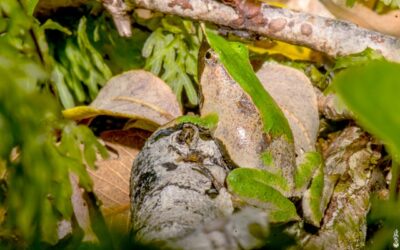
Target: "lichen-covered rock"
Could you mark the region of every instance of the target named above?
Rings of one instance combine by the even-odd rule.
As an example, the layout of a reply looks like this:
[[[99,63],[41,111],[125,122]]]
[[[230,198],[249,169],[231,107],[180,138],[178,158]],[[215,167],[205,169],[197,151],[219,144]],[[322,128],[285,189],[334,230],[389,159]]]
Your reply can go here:
[[[367,214],[370,208],[370,198],[372,189],[383,182],[383,174],[375,167],[375,163],[380,157],[380,152],[371,148],[371,139],[366,133],[357,127],[348,127],[333,141],[325,153],[326,163],[325,171],[328,173],[325,182],[325,189],[331,189],[332,195],[329,205],[324,216],[322,226],[316,235],[309,234],[303,237],[303,247],[306,249],[360,249],[365,248],[365,244],[367,231]]]
[[[132,227],[136,234],[137,239],[146,242],[170,241],[190,233],[201,225],[231,214],[233,210],[231,198],[224,186],[225,179],[229,169],[224,160],[224,155],[219,148],[218,144],[213,139],[208,131],[189,123],[179,124],[172,127],[161,129],[154,133],[149,139],[142,150],[134,161],[131,177],[131,195]]]

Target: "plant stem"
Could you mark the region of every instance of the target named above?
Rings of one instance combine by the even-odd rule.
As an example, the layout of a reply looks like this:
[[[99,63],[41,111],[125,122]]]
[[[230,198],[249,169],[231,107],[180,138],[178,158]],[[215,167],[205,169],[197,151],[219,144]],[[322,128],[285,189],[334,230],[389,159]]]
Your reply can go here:
[[[392,161],[392,166],[391,170],[392,176],[389,189],[390,191],[390,200],[395,201],[397,200],[397,190],[399,174],[399,163],[398,163],[393,160]]]

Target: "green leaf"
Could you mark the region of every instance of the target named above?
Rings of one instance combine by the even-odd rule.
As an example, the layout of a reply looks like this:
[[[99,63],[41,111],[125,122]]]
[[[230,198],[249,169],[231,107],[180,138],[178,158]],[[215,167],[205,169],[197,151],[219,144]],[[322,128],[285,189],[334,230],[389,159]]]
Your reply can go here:
[[[26,7],[26,10],[29,16],[30,15],[32,16],[36,7],[37,3],[38,5],[39,0],[25,0],[23,1]]]
[[[72,35],[72,32],[67,28],[63,26],[57,22],[54,21],[50,19],[47,19],[45,23],[40,27],[43,31],[46,30],[57,30],[64,33],[68,35]]]
[[[349,7],[351,7],[355,4],[356,0],[346,0],[346,5]]]
[[[92,61],[97,68],[104,76],[107,81],[112,75],[111,71],[105,63],[104,60],[100,54],[93,46],[90,42],[86,31],[86,25],[87,21],[85,17],[82,17],[79,24],[78,29],[78,44],[81,50],[88,50],[89,54],[89,55],[92,59]]]
[[[373,61],[365,65],[352,68],[350,68],[340,74],[334,79],[333,83],[338,95],[342,98],[346,105],[352,110],[363,127],[384,141],[393,155],[398,161],[400,158],[400,118],[399,114],[400,106],[400,100],[398,96],[400,92],[399,76],[400,68],[399,64],[383,61]]]
[[[261,115],[265,132],[275,138],[283,136],[290,142],[293,142],[293,135],[288,122],[280,108],[264,88],[254,72],[250,63],[248,56],[248,50],[243,44],[236,42],[230,42],[219,36],[211,30],[207,29],[206,32],[208,41],[211,47],[218,55],[220,60],[224,65],[226,69],[231,76],[242,88],[245,92],[249,94]]]
[[[54,69],[52,73],[52,80],[55,82],[59,97],[61,102],[65,108],[71,108],[75,106],[75,103],[72,95],[69,90],[65,81],[64,75],[61,69],[62,66],[60,66],[57,64],[55,64]]]
[[[95,48],[88,35],[87,21],[86,17],[82,17],[79,22],[77,34],[66,37],[60,42],[59,40],[50,46],[53,50],[54,58],[56,58],[54,69],[53,75],[62,74],[62,77],[53,77],[53,86],[60,95],[60,100],[65,108],[69,108],[79,104],[83,104],[92,100],[96,97],[99,90],[112,75],[111,71],[107,65],[101,53]],[[42,28],[48,27],[61,30],[65,27],[51,21],[44,24]],[[64,30],[65,32],[70,31]]]
[[[194,106],[198,104],[199,100],[196,87],[197,79],[197,57],[200,45],[201,35],[199,36],[197,32],[198,28],[192,22],[183,20],[175,17],[173,18],[167,16],[161,20],[161,27],[157,28],[148,38],[143,47],[142,54],[146,59],[145,69],[149,70],[153,73],[160,76],[173,90],[177,97],[178,101],[182,104],[182,96],[186,95],[188,102],[188,106]]]
[[[283,190],[287,190],[288,186],[285,179],[277,175],[275,175],[263,170],[248,168],[237,168],[229,173],[227,180],[228,189],[233,193],[248,203],[259,207],[266,208],[270,213],[270,220],[273,222],[285,222],[299,219],[294,204],[273,187],[279,188]]]

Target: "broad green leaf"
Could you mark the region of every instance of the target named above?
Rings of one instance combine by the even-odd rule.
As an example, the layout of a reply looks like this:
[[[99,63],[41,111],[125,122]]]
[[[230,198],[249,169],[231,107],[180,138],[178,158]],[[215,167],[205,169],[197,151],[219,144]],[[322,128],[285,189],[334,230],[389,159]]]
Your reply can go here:
[[[252,205],[258,206],[262,208],[266,208],[270,213],[270,220],[273,222],[285,222],[299,219],[294,204],[289,199],[284,196],[276,189],[272,188],[272,186],[283,190],[287,190],[288,186],[285,179],[277,175],[275,175],[263,170],[247,168],[238,168],[232,171],[231,171],[227,178],[228,189],[240,198]]]
[[[333,84],[338,94],[349,108],[354,112],[358,121],[369,131],[384,141],[395,158],[399,161],[400,155],[400,101],[399,97],[400,89],[399,78],[400,66],[399,64],[383,61],[372,61],[366,65],[350,68],[337,76],[334,80]]]
[[[243,90],[250,95],[261,115],[265,132],[275,138],[282,136],[285,136],[288,141],[293,142],[293,136],[287,120],[277,104],[276,103],[264,88],[254,72],[248,58],[248,50],[243,44],[236,42],[230,42],[219,36],[212,31],[207,29],[206,32],[208,41],[212,49],[218,54],[219,58],[224,65],[226,69],[234,80],[239,83]]]

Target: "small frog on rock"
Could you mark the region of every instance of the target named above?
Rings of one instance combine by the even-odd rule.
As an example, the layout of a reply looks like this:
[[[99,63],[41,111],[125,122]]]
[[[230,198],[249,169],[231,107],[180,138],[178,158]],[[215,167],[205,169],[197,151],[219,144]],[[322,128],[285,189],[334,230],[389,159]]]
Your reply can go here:
[[[294,203],[301,200],[302,205],[302,216],[309,223],[319,226],[325,209],[328,203],[330,190],[323,190],[324,175],[322,158],[318,152],[312,151],[296,150],[293,134],[288,121],[281,109],[265,89],[253,71],[249,61],[247,48],[242,44],[228,41],[208,30],[207,38],[211,48],[204,53],[200,84],[202,99],[200,110],[202,117],[215,112],[220,119],[213,135],[221,141],[232,160],[239,167],[228,173],[227,182],[230,192],[241,200],[252,205],[267,208],[270,214],[270,221],[283,222],[300,219]]]

